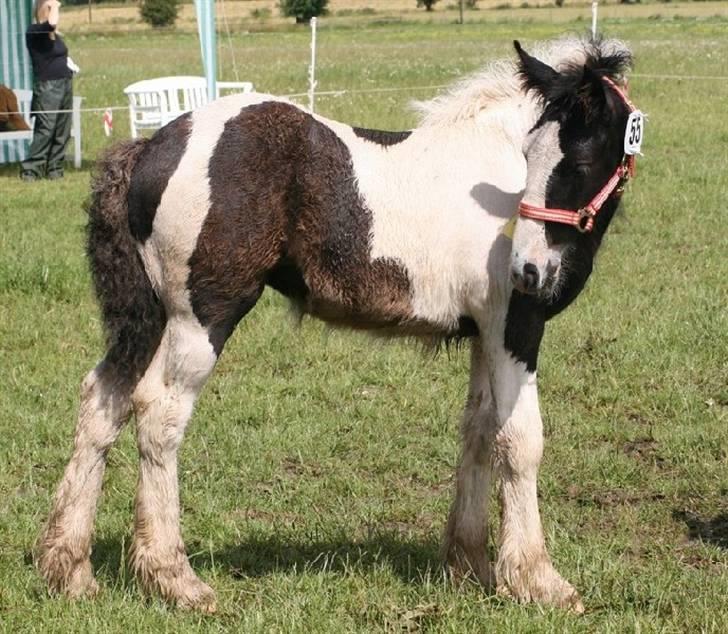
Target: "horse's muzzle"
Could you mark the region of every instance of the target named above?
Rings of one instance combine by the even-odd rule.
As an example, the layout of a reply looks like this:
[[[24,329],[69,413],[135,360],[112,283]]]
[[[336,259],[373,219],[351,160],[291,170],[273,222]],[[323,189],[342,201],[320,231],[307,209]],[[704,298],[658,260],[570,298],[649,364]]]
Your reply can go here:
[[[515,267],[511,269],[511,280],[515,289],[523,294],[536,295],[546,295],[550,294],[556,282],[559,267],[549,262],[542,272],[536,265],[530,262],[526,262],[521,268]]]

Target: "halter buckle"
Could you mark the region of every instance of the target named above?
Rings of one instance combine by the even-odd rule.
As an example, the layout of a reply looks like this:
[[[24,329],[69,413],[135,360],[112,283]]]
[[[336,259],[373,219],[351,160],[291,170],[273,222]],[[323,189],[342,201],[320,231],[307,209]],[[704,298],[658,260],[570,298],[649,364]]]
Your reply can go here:
[[[593,219],[596,214],[594,210],[588,206],[579,209],[577,212],[578,216],[577,222],[575,226],[580,233],[586,233],[590,231],[593,223]]]

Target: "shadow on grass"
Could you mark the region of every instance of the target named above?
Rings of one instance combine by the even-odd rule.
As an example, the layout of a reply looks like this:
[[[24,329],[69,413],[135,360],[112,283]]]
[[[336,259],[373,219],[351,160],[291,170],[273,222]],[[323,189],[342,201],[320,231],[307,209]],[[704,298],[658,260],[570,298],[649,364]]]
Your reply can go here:
[[[696,514],[689,511],[681,510],[675,510],[673,513],[673,519],[684,522],[688,528],[688,538],[695,540],[700,540],[706,543],[712,544],[724,549],[728,549],[728,513],[722,513],[717,515],[711,519],[702,519]]]
[[[193,558],[193,566],[208,566],[214,564],[229,569],[232,575],[238,577],[257,577],[278,572],[340,572],[370,569],[384,565],[406,582],[419,583],[425,578],[437,576],[440,572],[439,544],[434,541],[419,542],[393,534],[378,534],[363,540],[333,539],[306,541],[283,535],[274,535],[254,537],[239,544],[229,546],[213,554],[203,553]]]
[[[293,573],[342,572],[387,567],[404,581],[410,583],[419,583],[428,578],[436,578],[442,574],[441,560],[439,556],[439,544],[435,539],[422,541],[389,533],[374,535],[363,540],[341,539],[306,540],[299,536],[275,535],[252,536],[241,543],[224,547],[217,551],[206,551],[198,544],[188,543],[191,565],[197,570],[214,567],[228,571],[233,578],[261,577],[276,573]],[[92,564],[98,575],[116,583],[123,582],[131,576],[125,569],[129,536],[120,537],[100,540],[93,545]]]

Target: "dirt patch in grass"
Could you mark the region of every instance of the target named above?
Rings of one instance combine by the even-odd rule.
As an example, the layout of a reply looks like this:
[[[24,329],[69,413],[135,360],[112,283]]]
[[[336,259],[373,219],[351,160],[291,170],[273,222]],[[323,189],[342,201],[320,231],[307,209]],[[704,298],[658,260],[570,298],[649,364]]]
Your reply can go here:
[[[319,477],[324,474],[324,469],[320,464],[313,462],[303,462],[299,457],[287,456],[282,463],[282,470],[288,477],[299,477],[304,476]]]
[[[649,464],[658,468],[662,468],[666,466],[666,460],[658,453],[657,449],[658,445],[657,441],[652,438],[645,437],[625,442],[622,446],[622,449],[626,455],[640,462]]]
[[[663,500],[666,498],[665,494],[647,491],[643,492],[637,492],[627,491],[620,489],[613,489],[590,494],[585,492],[577,485],[572,485],[567,490],[567,497],[581,506],[594,506],[598,508],[608,508],[618,506],[640,504],[647,502],[654,502]]]
[[[681,564],[698,570],[711,572],[722,572],[728,570],[728,559],[722,559],[709,555],[691,545],[678,548],[676,552],[677,557]]]

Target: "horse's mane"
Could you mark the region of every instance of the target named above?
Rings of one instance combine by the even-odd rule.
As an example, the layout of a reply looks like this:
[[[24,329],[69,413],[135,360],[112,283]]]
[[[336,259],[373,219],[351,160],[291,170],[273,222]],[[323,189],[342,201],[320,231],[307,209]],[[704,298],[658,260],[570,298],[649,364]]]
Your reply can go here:
[[[514,54],[512,59],[503,59],[492,62],[482,70],[456,83],[444,93],[429,101],[413,102],[413,107],[420,113],[422,126],[447,125],[473,118],[481,111],[511,98],[525,95]],[[623,85],[624,81],[623,75],[632,63],[630,49],[620,40],[570,37],[536,45],[530,53],[560,72],[572,73],[585,66]]]

